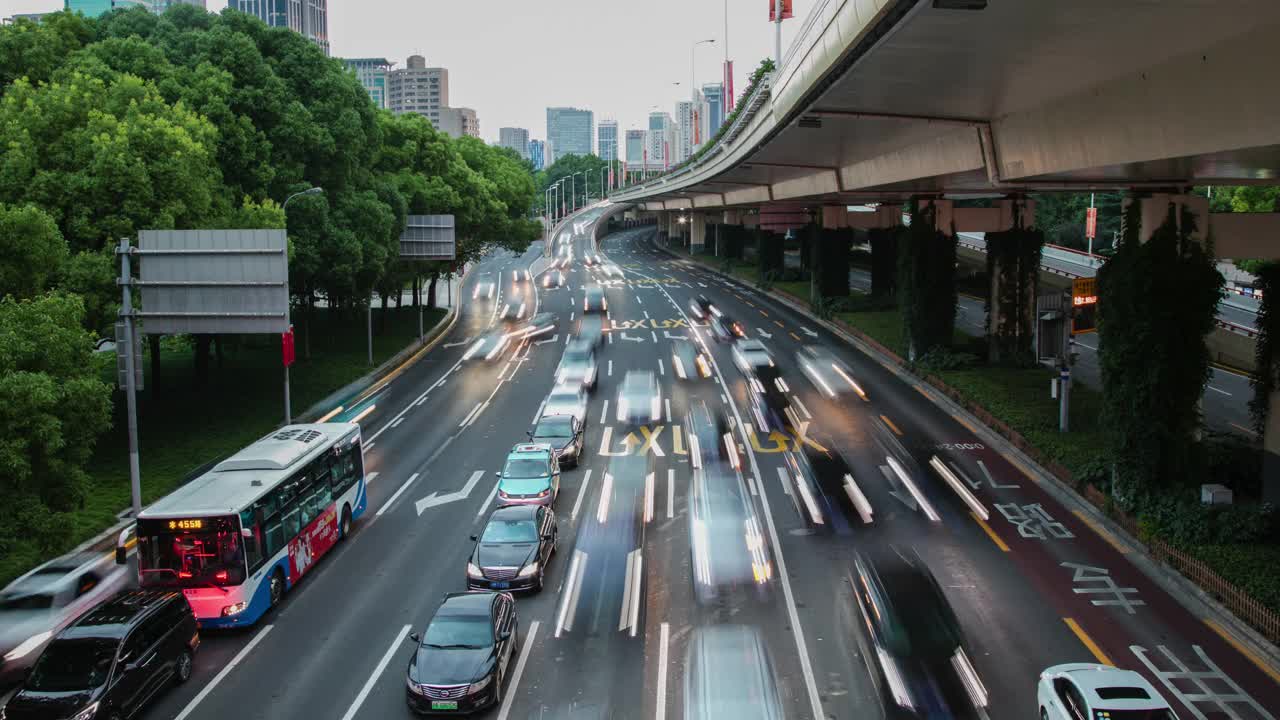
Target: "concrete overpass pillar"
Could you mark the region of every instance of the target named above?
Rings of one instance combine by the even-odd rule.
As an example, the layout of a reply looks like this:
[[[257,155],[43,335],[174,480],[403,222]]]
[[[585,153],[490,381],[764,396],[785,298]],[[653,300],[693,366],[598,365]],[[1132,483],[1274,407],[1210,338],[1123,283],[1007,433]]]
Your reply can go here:
[[[705,253],[707,231],[705,214],[695,212],[690,214],[688,224],[689,232],[690,254],[701,254]]]
[[[991,362],[1009,361],[1034,352],[1035,312],[1040,270],[1040,252],[1044,239],[1043,232],[1034,228],[1034,200],[1001,200],[999,206],[1001,214],[998,226],[1003,229],[986,233],[989,276],[988,301],[988,355]]]
[[[897,287],[897,270],[898,248],[903,229],[902,220],[902,205],[879,205],[865,226],[868,230],[872,256],[871,263],[871,294],[875,297],[894,297]],[[858,213],[856,217],[860,220],[865,213]]]

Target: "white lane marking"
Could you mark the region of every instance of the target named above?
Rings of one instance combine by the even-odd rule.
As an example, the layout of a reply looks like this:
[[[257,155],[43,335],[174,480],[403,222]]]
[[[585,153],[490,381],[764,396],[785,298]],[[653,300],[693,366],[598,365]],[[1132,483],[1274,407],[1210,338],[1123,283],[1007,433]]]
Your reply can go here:
[[[607,361],[607,376],[611,377],[613,373],[613,363],[611,359]]]
[[[644,509],[644,521],[646,524],[652,521],[654,510],[654,496],[655,474],[651,472],[646,475],[645,482]]]
[[[476,515],[477,519],[478,519],[491,507],[498,488],[500,484],[500,478],[499,481],[495,483]]]
[[[478,402],[473,409],[473,410],[468,413],[458,427],[461,428],[466,427],[472,419],[479,411],[484,402]]]
[[[665,375],[665,371],[664,362],[662,358],[658,358],[658,363],[660,375]]]
[[[642,576],[642,559],[641,550],[638,548],[628,553],[624,581],[623,601],[621,607],[618,631],[630,629],[631,636],[635,637],[638,614],[639,598],[639,592]]]
[[[1232,396],[1232,393],[1225,391],[1211,385],[1207,385],[1208,389],[1213,390],[1227,396]]]
[[[419,476],[419,473],[413,473],[409,478],[391,497],[378,511],[374,517],[381,517]]]
[[[557,622],[554,637],[559,638],[563,630],[571,630],[574,618],[581,587],[582,573],[588,558],[586,553],[575,549],[567,580],[568,591],[562,594],[561,606],[557,618]]]
[[[588,468],[584,475],[583,481],[580,487],[571,515],[571,522],[576,519],[586,493],[591,477],[593,470]]]
[[[790,481],[789,476],[785,469],[781,467],[776,468],[776,469],[785,494],[792,496],[793,494],[790,489]]]
[[[478,418],[487,408],[490,404],[489,400],[485,400],[477,410],[474,416],[470,419],[469,424],[474,424]],[[495,390],[496,393],[496,387]]]
[[[498,715],[498,720],[506,720],[510,712],[510,708],[512,703],[536,636],[537,631],[540,625],[540,621],[534,620],[530,625],[521,649],[521,653],[505,694],[502,705]]]
[[[892,456],[887,456],[886,460],[891,469],[899,478],[902,484],[906,486],[909,492],[931,522],[941,522],[940,518],[920,489],[916,486],[900,463]]]
[[[851,474],[846,474],[844,478],[844,487],[847,495],[859,514],[864,524],[869,524],[873,522],[873,511],[869,502],[856,483]]]
[[[185,720],[196,708],[254,648],[275,626],[269,624],[264,626],[222,669],[188,704],[176,717],[175,720]]]
[[[759,491],[757,487],[757,481],[754,475],[748,475],[747,480],[750,492],[754,496],[759,496]]]
[[[672,422],[671,410],[670,405],[670,398],[664,399],[665,411],[665,419],[668,424]]]
[[[609,447],[612,436],[612,426],[608,425],[605,425],[602,435],[602,439],[600,449],[597,455],[608,456],[609,452]],[[602,418],[602,424],[605,422]]]
[[[656,343],[657,341],[656,331],[651,331],[651,337],[653,342]]]
[[[605,399],[601,413],[600,424],[604,425],[607,421],[608,416],[609,400]]]
[[[386,668],[395,652],[403,642],[411,627],[410,625],[404,625],[400,630],[357,696],[341,720],[352,720],[363,703],[367,698],[378,678]]]
[[[574,321],[576,313],[576,311],[571,311],[569,321],[572,322]]]
[[[649,313],[646,311],[642,311],[646,319],[651,319]]]
[[[667,518],[669,519],[673,518],[674,508],[674,500],[675,490],[674,473],[674,469],[668,469],[667,507]]]
[[[547,401],[547,398],[544,398],[540,404],[538,409],[535,414],[531,423],[536,425],[538,421],[541,417]]]
[[[658,674],[656,692],[656,709],[655,720],[665,720],[666,713],[667,672],[669,635],[669,624],[663,621],[660,625],[660,632],[658,666]]]
[[[797,395],[792,395],[793,399],[796,404],[804,414],[807,420],[812,420],[812,416],[810,412]]]
[[[597,521],[603,525],[607,519],[613,483],[612,475],[605,471],[600,500],[597,509]]]
[[[365,482],[366,486],[371,485],[380,473],[376,471],[375,472],[367,473],[365,477]]]
[[[401,417],[393,421],[390,426],[392,428],[398,427],[402,423],[405,418]]]
[[[614,340],[613,335],[612,333],[608,333],[607,338],[609,344],[613,344]]]

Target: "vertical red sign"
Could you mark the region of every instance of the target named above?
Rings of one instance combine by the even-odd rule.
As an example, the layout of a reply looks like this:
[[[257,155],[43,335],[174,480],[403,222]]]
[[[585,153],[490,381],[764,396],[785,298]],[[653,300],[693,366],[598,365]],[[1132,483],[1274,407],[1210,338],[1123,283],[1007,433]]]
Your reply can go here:
[[[1087,238],[1092,239],[1096,237],[1097,213],[1097,208],[1092,207],[1087,209],[1086,234]]]
[[[281,334],[282,344],[282,359],[284,367],[289,367],[293,365],[295,361],[295,352],[294,331],[292,325],[287,332]]]
[[[782,0],[782,20],[793,18],[793,13],[792,0]],[[776,20],[776,12],[777,0],[769,0],[769,21],[772,22]]]
[[[727,117],[728,113],[733,110],[735,103],[733,76],[733,63],[730,59],[725,61],[724,96],[724,109],[721,117]]]

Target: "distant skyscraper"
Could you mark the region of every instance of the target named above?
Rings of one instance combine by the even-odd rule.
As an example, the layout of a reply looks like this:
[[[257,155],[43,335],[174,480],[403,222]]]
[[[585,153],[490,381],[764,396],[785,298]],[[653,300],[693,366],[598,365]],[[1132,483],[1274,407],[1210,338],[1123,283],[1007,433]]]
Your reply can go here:
[[[599,123],[597,133],[597,154],[603,161],[614,161],[618,159],[618,123],[614,120],[604,120]]]
[[[478,138],[480,133],[478,118],[475,110],[470,108],[457,108],[447,107],[441,109],[440,114],[441,119],[438,128],[455,138],[466,136]]]
[[[523,159],[529,159],[529,130],[522,128],[503,127],[499,129],[499,141],[497,145],[515,150]]]
[[[649,118],[649,128],[646,139],[647,153],[647,168],[660,170],[673,163],[676,142],[674,121],[669,113],[661,112],[651,112]]]
[[[642,165],[644,161],[644,156],[645,130],[629,129],[625,135],[625,159],[630,169],[639,169]]]
[[[193,5],[204,8],[206,0],[64,0],[64,9],[73,12],[79,12],[88,17],[98,17],[113,9],[135,7],[142,7],[156,13],[162,13],[171,6],[184,4]]]
[[[388,109],[387,93],[388,75],[393,63],[384,58],[352,58],[341,60],[347,68],[354,70],[358,79],[369,94],[376,107]]]
[[[330,49],[327,28],[327,0],[228,0],[228,8],[256,16],[272,27],[286,27],[299,33],[317,43],[328,56]]]
[[[672,164],[681,163],[688,159],[693,151],[694,141],[694,103],[690,101],[681,101],[676,104],[676,144],[672,151]]]
[[[555,158],[560,158],[571,154],[585,156],[592,153],[594,115],[591,111],[574,108],[560,107],[556,108],[547,108],[547,141],[552,144]]]
[[[539,171],[545,169],[546,165],[546,146],[544,141],[538,140],[530,140],[528,144],[529,152],[529,159],[535,171]]]
[[[707,129],[705,142],[716,134],[723,123],[725,114],[724,109],[723,84],[719,83],[703,85],[702,92],[705,100],[706,114],[706,121],[703,126]]]
[[[415,55],[408,58],[405,68],[395,69],[388,73],[388,107],[394,114],[415,113],[427,117],[436,128],[441,128],[441,111],[448,107],[449,95],[449,77],[448,70],[444,68],[428,68],[422,56]]]

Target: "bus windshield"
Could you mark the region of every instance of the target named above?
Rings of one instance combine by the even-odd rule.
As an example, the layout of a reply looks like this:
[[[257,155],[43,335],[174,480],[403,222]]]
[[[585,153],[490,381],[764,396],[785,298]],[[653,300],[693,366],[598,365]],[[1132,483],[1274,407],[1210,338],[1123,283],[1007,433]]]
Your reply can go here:
[[[243,582],[246,574],[244,550],[239,533],[239,522],[235,516],[182,519],[140,520],[138,530],[138,553],[141,585],[148,587],[177,586],[187,587],[237,585]]]

